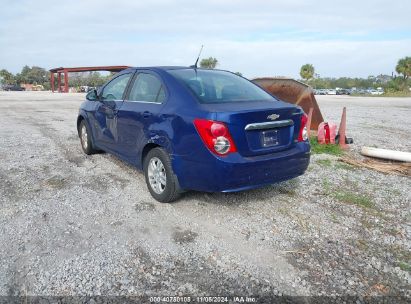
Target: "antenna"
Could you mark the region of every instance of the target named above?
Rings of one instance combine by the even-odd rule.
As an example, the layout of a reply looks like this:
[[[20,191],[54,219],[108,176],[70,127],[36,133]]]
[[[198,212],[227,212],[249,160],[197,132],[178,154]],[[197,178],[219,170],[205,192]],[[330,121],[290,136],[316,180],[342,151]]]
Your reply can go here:
[[[201,45],[200,51],[194,65],[189,67],[196,69],[197,69],[198,60],[199,60],[201,54],[203,49],[203,45]]]

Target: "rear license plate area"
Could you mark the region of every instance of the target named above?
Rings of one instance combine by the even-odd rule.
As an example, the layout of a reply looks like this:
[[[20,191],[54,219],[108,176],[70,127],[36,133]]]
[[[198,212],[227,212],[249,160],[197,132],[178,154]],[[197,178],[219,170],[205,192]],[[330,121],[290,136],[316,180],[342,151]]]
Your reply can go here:
[[[279,137],[278,130],[269,130],[265,131],[262,131],[261,134],[261,143],[263,147],[270,147],[275,146],[279,144]]]

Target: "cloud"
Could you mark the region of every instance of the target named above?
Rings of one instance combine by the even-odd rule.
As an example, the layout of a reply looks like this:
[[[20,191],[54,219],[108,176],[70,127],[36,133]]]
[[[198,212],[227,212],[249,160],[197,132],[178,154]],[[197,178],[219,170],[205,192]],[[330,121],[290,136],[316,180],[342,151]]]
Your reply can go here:
[[[216,1],[162,0],[149,2],[143,1],[108,0],[72,1],[60,2],[44,0],[40,1],[7,1],[0,13],[0,68],[7,68],[15,72],[19,71],[24,64],[45,66],[43,67],[124,64],[141,66],[154,65],[192,65],[201,44],[205,44],[204,57],[213,56],[218,58],[223,68],[241,72],[248,76],[271,75],[287,75],[297,77],[300,65],[308,62],[313,63],[319,73],[325,76],[366,76],[370,74],[391,73],[398,59],[409,54],[411,43],[411,1],[389,1],[374,0],[372,4],[349,0],[343,1],[256,1],[235,0]]]

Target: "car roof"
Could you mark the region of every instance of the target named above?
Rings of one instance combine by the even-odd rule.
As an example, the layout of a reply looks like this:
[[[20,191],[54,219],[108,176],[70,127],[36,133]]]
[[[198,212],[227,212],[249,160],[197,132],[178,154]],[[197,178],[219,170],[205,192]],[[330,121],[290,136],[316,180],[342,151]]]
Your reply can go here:
[[[195,68],[191,66],[150,66],[146,67],[131,67],[125,70],[140,70],[138,69],[147,70],[167,71],[172,70],[187,70],[192,69],[212,71],[224,71],[226,70],[215,69],[199,68],[201,67]]]

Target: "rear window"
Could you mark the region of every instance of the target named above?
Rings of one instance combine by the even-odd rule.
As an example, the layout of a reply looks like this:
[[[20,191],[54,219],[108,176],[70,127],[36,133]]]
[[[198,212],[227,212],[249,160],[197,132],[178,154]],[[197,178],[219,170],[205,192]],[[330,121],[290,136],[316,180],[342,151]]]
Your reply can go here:
[[[201,103],[225,103],[247,101],[275,100],[274,98],[258,86],[243,78],[230,72],[213,70],[191,69],[180,69],[178,70],[169,70],[168,72],[182,82],[197,96]]]

